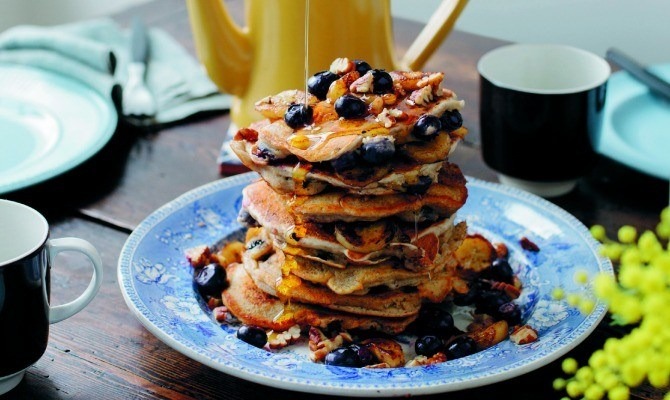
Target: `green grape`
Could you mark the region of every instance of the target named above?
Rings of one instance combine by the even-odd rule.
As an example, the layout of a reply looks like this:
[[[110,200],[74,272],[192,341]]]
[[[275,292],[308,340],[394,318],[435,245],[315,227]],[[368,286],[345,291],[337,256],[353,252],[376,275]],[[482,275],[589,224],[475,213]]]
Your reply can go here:
[[[668,206],[663,209],[660,215],[660,218],[661,222],[670,224],[670,206]]]
[[[586,387],[585,386],[582,382],[576,381],[571,381],[567,383],[566,387],[566,391],[569,396],[573,398],[577,397],[583,394]]]
[[[566,358],[562,363],[562,370],[567,374],[573,374],[577,371],[578,365],[577,361],[573,358]]]
[[[563,390],[566,386],[567,385],[567,381],[565,379],[561,378],[555,378],[552,384],[554,390],[559,391]]]
[[[601,242],[604,242],[608,240],[605,228],[601,225],[594,225],[590,228],[590,232],[593,237],[597,240]]]
[[[604,397],[605,393],[605,391],[603,387],[597,384],[593,384],[588,387],[587,388],[584,393],[584,398],[588,400],[600,400]]]
[[[668,223],[660,222],[656,227],[656,232],[659,237],[666,240],[670,238],[670,223]]]
[[[637,237],[637,232],[636,230],[633,226],[627,225],[622,227],[618,230],[618,240],[622,243],[628,243],[626,244],[634,243]]]
[[[625,386],[621,385],[613,388],[608,391],[608,398],[611,400],[628,400],[630,395],[629,394],[629,388]]]

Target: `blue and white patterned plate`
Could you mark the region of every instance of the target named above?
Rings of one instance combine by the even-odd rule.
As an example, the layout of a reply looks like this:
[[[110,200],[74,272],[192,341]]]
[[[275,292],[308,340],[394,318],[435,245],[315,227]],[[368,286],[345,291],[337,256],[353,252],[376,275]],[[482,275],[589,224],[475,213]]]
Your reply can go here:
[[[458,218],[467,220],[470,232],[482,234],[493,241],[505,243],[510,251],[510,262],[525,285],[520,301],[529,324],[539,330],[540,340],[520,347],[508,340],[486,350],[464,358],[426,367],[386,369],[360,369],[326,366],[308,361],[303,348],[290,347],[279,352],[269,352],[251,346],[235,338],[235,328],[216,323],[193,288],[191,269],[183,254],[186,249],[203,244],[212,244],[240,229],[236,217],[241,201],[241,189],[258,176],[254,172],[217,181],[191,191],[160,208],[143,221],[129,237],[120,255],[118,275],[124,297],[129,307],[148,330],[171,347],[197,361],[233,376],[271,386],[298,391],[355,396],[388,396],[445,392],[484,385],[527,373],[556,359],[583,341],[605,315],[606,307],[599,302],[589,316],[583,316],[575,309],[552,299],[551,290],[559,285],[568,293],[585,289],[572,281],[576,270],[586,270],[591,277],[599,272],[613,273],[611,262],[598,255],[597,244],[579,221],[558,207],[536,196],[511,188],[468,178],[469,197]],[[518,242],[524,236],[539,245],[540,251],[535,253],[524,250]]]

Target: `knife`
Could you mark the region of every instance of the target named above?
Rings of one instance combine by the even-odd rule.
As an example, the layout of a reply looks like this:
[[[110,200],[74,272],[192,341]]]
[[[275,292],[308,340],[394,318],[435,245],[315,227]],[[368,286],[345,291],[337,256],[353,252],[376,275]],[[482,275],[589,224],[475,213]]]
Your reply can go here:
[[[670,102],[670,83],[661,78],[649,70],[629,56],[614,48],[609,48],[606,53],[606,59],[623,69],[640,82],[647,86],[651,92],[662,97]]]

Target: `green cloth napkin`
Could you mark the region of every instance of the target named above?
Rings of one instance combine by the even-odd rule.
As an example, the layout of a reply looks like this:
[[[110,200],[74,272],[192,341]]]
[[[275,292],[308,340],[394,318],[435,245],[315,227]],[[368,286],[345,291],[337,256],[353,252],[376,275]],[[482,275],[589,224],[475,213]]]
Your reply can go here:
[[[80,80],[104,96],[109,96],[118,107],[121,98],[120,87],[127,81],[127,66],[130,62],[130,31],[121,29],[112,19],[97,19],[52,27],[20,26],[9,29],[0,35],[0,63],[14,63],[44,68]],[[162,30],[154,28],[149,30],[149,58],[146,75],[146,83],[156,100],[158,111],[154,120],[156,124],[172,123],[198,113],[227,110],[231,104],[231,97],[220,93],[194,58],[183,49],[175,40]]]

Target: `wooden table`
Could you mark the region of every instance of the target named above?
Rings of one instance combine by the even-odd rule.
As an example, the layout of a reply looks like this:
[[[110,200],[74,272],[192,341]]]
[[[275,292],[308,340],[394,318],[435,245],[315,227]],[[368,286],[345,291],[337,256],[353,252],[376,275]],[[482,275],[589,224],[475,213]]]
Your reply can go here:
[[[223,136],[230,122],[228,114],[189,121],[151,133],[141,132],[121,123],[110,143],[98,154],[75,170],[43,184],[3,196],[32,206],[45,213],[52,226],[52,237],[77,236],[91,241],[100,251],[104,262],[105,276],[100,292],[86,309],[74,317],[52,326],[49,345],[45,355],[29,370],[23,382],[5,397],[11,399],[128,399],[132,398],[201,399],[226,398],[311,399],[327,397],[280,390],[234,378],[193,361],[164,344],[146,330],[127,308],[118,286],[116,271],[118,255],[131,230],[156,208],[189,190],[219,178],[216,159]],[[576,191],[553,201],[588,225],[603,223],[610,233],[623,224],[632,224],[641,228],[654,228],[661,208],[667,204],[667,183],[641,175],[620,165],[601,158],[593,172],[580,183]],[[475,66],[480,55],[504,42],[455,31],[427,64],[426,70],[446,71],[446,87],[454,89],[468,103],[464,116],[471,133],[467,143],[459,147],[453,158],[467,175],[495,181],[495,174],[482,161],[478,144],[478,78]],[[552,380],[561,374],[558,361],[528,374],[502,383],[448,395],[454,399],[481,398],[561,398],[551,390]],[[184,47],[193,53],[193,45],[185,8],[181,0],[166,0],[147,4],[116,16],[116,20],[126,27],[132,15],[140,14],[149,26],[160,27],[175,37]],[[85,287],[89,277],[87,261],[75,255],[68,254],[59,257],[53,273],[52,300],[57,304],[70,300]],[[569,354],[582,361],[615,332],[602,323],[594,334]],[[399,51],[403,51],[421,28],[418,24],[398,19],[395,33]],[[241,1],[235,0],[232,5],[238,16],[241,12]]]

